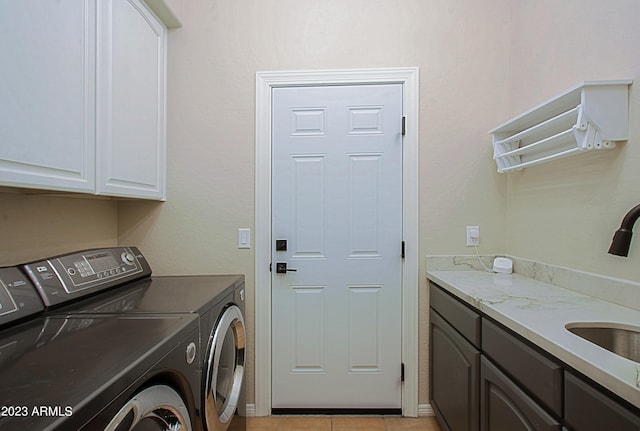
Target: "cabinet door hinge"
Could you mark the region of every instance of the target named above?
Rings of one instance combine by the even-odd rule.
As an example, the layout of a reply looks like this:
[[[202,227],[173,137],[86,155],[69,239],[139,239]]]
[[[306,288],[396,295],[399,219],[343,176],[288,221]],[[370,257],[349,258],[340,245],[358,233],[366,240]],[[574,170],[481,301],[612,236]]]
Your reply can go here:
[[[403,136],[406,135],[406,118],[404,115],[402,118],[402,131],[401,133]]]
[[[405,242],[403,239],[401,246],[401,258],[404,259],[405,257]]]
[[[404,382],[405,380],[405,367],[404,363],[401,363],[401,382]]]
[[[270,263],[269,267],[269,271],[272,272],[272,263]]]

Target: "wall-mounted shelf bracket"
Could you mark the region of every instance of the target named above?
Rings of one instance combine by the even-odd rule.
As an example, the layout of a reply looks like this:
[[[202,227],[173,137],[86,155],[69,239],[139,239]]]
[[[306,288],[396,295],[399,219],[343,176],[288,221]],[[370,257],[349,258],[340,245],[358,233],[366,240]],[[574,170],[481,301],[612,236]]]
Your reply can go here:
[[[628,140],[628,93],[632,80],[617,80],[615,81],[594,81],[582,82],[559,95],[506,122],[489,132],[493,135],[494,158],[501,173],[513,171],[587,151],[615,148],[617,142]]]

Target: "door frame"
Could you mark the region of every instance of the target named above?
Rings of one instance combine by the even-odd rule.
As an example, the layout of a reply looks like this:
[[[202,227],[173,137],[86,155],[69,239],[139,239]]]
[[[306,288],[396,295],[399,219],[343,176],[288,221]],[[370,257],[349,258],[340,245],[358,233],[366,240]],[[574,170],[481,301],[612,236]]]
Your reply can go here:
[[[418,417],[418,264],[418,176],[419,68],[407,68],[354,69],[334,70],[256,72],[255,206],[255,416],[266,416],[271,414],[272,369],[271,364],[272,351],[271,336],[272,309],[271,298],[271,206],[272,192],[271,188],[272,136],[271,124],[272,118],[272,89],[276,87],[373,84],[403,84],[403,114],[406,119],[405,134],[403,138],[403,236],[405,243],[405,257],[402,270],[402,359],[405,377],[401,392],[403,416]]]

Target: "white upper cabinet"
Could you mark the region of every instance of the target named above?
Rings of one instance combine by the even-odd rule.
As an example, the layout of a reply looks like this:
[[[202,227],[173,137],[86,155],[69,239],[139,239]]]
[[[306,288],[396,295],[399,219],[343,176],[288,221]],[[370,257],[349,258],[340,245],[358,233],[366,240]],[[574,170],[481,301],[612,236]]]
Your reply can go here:
[[[105,0],[99,3],[98,17],[97,134],[97,193],[107,195],[158,199],[165,200],[165,87],[166,29],[141,1],[133,0]]]
[[[0,58],[4,59],[0,73],[0,185],[89,193],[113,196],[165,200],[166,118],[166,28],[141,0],[64,0],[58,1],[22,0],[4,3],[0,20],[4,35],[0,40]]]
[[[7,186],[30,187],[80,192],[93,192],[95,188],[95,80],[96,25],[95,0],[66,0],[62,2],[35,0],[3,2],[0,24],[2,35],[0,39],[0,58],[2,62],[0,69],[0,183]]]

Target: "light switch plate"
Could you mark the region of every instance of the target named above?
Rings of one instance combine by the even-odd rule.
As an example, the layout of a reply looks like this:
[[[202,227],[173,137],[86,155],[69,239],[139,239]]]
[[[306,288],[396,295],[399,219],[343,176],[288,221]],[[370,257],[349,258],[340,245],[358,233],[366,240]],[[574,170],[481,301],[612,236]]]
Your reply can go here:
[[[247,228],[239,228],[238,231],[238,248],[241,249],[250,249],[251,247],[251,229]]]

